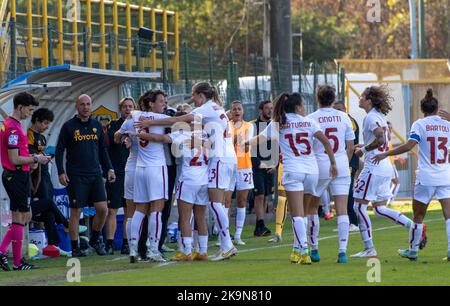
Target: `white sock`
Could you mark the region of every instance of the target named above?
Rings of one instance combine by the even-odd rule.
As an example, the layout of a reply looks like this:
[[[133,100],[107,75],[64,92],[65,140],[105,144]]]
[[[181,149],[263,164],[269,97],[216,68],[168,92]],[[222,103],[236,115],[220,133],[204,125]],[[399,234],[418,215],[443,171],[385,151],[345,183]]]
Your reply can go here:
[[[293,217],[292,219],[293,224],[294,236],[294,247],[298,247],[304,250],[308,248],[307,243],[306,227],[304,221],[302,217]]]
[[[220,240],[221,244],[221,248],[223,251],[227,251],[233,247],[230,236],[229,231],[229,221],[224,208],[222,204],[217,202],[210,202],[210,209],[213,213],[214,218],[217,226],[220,232],[221,239]]]
[[[136,252],[137,250],[137,246],[139,241],[140,235],[142,228],[142,223],[145,216],[145,214],[138,211],[135,211],[132,218],[131,223],[130,247],[136,247]]]
[[[192,252],[192,237],[183,237],[182,240],[183,240],[184,250],[184,254],[186,255],[190,255]]]
[[[446,222],[446,228],[448,243],[448,252],[450,252],[450,219],[447,219]]]
[[[161,236],[162,227],[161,218],[161,213],[159,212],[153,212],[150,214],[149,225],[149,238],[151,245],[152,250],[157,250],[158,248],[159,241]]]
[[[349,233],[349,226],[350,224],[348,215],[337,216],[338,237],[339,243],[339,253],[346,253],[347,249]]]
[[[411,228],[413,221],[401,213],[392,209],[388,208],[385,206],[377,206],[379,207],[374,207],[374,211],[376,216],[381,217],[383,217],[389,220],[401,225],[406,228]]]
[[[198,238],[199,240],[198,231],[196,230],[194,230],[192,231],[193,235],[193,241],[192,246],[193,250],[197,252],[199,249],[199,242]]]
[[[224,206],[225,213],[227,217],[228,219],[229,217],[229,208],[228,208]]]
[[[246,215],[246,208],[237,208],[236,219],[236,223],[235,240],[240,240],[245,221]]]
[[[323,192],[322,197],[321,195],[322,206],[324,214],[329,214],[330,212],[330,197],[328,191],[324,191],[326,192]]]
[[[127,218],[126,231],[126,235],[129,245],[130,243],[131,239],[132,225],[131,227],[132,223],[132,218]]]
[[[366,249],[373,248],[372,232],[372,228],[371,221],[368,215],[367,210],[367,204],[364,204],[355,202],[354,206],[354,210],[358,218],[358,222],[361,235],[363,241]]]
[[[208,246],[208,236],[206,235],[204,236],[198,236],[199,248],[199,253],[202,254],[207,254]]]
[[[319,242],[318,241],[320,227],[320,223],[318,214],[314,214],[316,215],[308,215],[308,233],[309,243],[311,247],[312,250],[317,250]]]
[[[182,239],[181,230],[178,230],[177,235],[177,241],[178,247],[178,251],[183,252],[184,252],[184,248]]]
[[[423,226],[423,224],[414,223],[411,227],[409,231],[409,241],[410,245],[409,250],[411,251],[418,252],[419,248],[419,246],[422,234]]]

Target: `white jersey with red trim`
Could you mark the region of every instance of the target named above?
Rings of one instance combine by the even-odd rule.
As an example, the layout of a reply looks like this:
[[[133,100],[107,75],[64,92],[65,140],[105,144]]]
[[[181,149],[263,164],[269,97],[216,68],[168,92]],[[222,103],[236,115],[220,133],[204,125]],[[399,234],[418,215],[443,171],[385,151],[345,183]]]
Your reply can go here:
[[[194,109],[191,113],[196,117],[196,122],[201,123],[212,141],[212,157],[220,159],[223,162],[228,163],[237,164],[237,159],[232,140],[228,132],[228,124],[229,120],[224,109],[211,100],[209,100],[199,107]]]
[[[368,170],[373,174],[385,177],[392,177],[392,167],[388,158],[381,161],[374,161],[373,158],[377,155],[384,152],[388,151],[388,127],[387,122],[383,114],[378,111],[374,108],[368,113],[363,122],[363,130],[364,144],[367,145],[371,143],[375,138],[374,131],[378,128],[382,128],[384,132],[385,144],[377,149],[367,152],[364,156],[364,168]]]
[[[285,127],[278,131],[277,123],[272,121],[261,134],[264,136],[271,135],[278,140],[280,144],[280,148],[283,158],[283,172],[292,172],[314,174],[319,174],[319,172],[316,158],[313,151],[314,136],[317,132],[322,131],[318,123],[310,118],[299,115],[297,114],[290,113],[286,114],[287,121]]]
[[[419,147],[418,153],[419,157],[416,180],[416,183],[426,186],[445,186],[450,185],[448,179],[450,176],[449,144],[450,146],[450,122],[447,121],[436,115],[437,116],[429,116],[414,122],[411,128],[409,139],[417,142]]]
[[[138,167],[157,166],[161,166],[166,165],[166,161],[164,149],[164,144],[162,143],[146,141],[147,140],[139,140],[137,161],[136,166]],[[127,131],[132,131],[150,133],[164,135],[166,126],[153,126],[149,128],[142,129],[138,129],[134,128],[134,123],[144,119],[154,120],[165,119],[170,117],[168,115],[150,112],[137,111],[133,111],[130,119],[127,119],[123,124],[120,130],[121,133],[125,133]]]
[[[325,135],[328,139],[335,155],[336,164],[338,168],[338,177],[343,177],[350,176],[349,167],[349,162],[346,150],[346,141],[353,141],[355,137],[352,124],[347,114],[344,112],[331,108],[321,108],[307,117],[313,119],[319,124]],[[329,178],[329,170],[330,166],[329,157],[326,152],[324,147],[320,141],[316,140],[314,142],[314,151],[319,164],[320,174],[320,178]]]
[[[178,179],[180,182],[184,182],[188,185],[208,185],[208,160],[206,152],[203,148],[203,142],[208,140],[208,135],[203,131],[196,131],[190,132],[186,131],[174,132],[168,135],[172,140],[172,146],[177,146],[175,151],[180,153],[181,172]],[[192,149],[185,145],[185,141],[188,141],[189,139],[194,146],[201,145],[201,147],[195,147]]]

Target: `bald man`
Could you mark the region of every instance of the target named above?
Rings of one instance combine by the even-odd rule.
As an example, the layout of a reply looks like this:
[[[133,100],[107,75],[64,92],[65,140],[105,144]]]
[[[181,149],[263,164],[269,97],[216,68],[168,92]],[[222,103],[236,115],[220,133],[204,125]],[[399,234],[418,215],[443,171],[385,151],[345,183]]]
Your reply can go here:
[[[72,257],[83,257],[87,254],[80,249],[78,243],[78,229],[81,212],[84,207],[94,206],[96,211],[93,223],[91,236],[89,244],[99,255],[106,255],[104,244],[99,240],[100,232],[105,223],[107,214],[107,201],[102,168],[107,174],[107,180],[111,183],[115,181],[115,174],[108,153],[104,134],[101,123],[91,117],[92,99],[87,95],[80,95],[76,102],[77,114],[62,126],[58,140],[55,157],[60,183],[67,188],[70,204],[70,211],[69,232],[71,237],[72,251]],[[64,169],[63,156],[66,150],[66,164]]]

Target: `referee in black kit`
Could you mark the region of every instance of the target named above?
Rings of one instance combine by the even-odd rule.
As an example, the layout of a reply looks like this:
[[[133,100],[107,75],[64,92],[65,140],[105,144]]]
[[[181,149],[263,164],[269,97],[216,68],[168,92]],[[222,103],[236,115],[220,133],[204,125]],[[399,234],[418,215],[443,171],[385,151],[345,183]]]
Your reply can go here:
[[[115,181],[115,174],[107,150],[104,134],[101,123],[91,117],[92,100],[87,94],[79,96],[76,103],[77,115],[65,123],[61,129],[56,150],[55,157],[60,183],[67,187],[70,203],[70,211],[69,232],[71,237],[72,251],[72,257],[81,257],[86,255],[78,246],[78,229],[81,212],[84,207],[89,206],[93,203],[96,210],[96,214],[93,221],[92,232],[89,243],[91,247],[95,249],[98,255],[106,255],[104,244],[99,241],[100,232],[105,223],[107,214],[107,199],[102,174],[102,169],[107,169],[107,180],[111,183]],[[63,156],[66,150],[66,170],[63,166]]]

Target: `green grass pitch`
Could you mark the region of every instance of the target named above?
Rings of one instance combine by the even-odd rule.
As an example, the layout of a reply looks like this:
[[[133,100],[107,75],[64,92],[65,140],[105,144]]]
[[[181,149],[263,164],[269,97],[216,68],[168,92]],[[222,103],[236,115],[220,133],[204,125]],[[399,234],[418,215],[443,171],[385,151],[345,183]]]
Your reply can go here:
[[[10,272],[0,272],[0,285],[176,285],[198,285],[202,286],[215,285],[293,285],[297,286],[310,285],[450,285],[450,262],[442,261],[447,253],[447,240],[445,230],[445,225],[441,211],[429,211],[426,219],[429,241],[427,248],[419,253],[419,260],[415,263],[397,256],[397,249],[407,247],[409,231],[386,220],[371,216],[374,229],[374,242],[378,252],[381,275],[379,284],[368,282],[367,275],[372,266],[368,267],[365,259],[348,259],[348,263],[344,265],[335,263],[337,255],[337,233],[332,230],[336,228],[336,219],[328,221],[321,221],[320,250],[322,261],[310,266],[295,265],[288,262],[293,238],[289,220],[286,225],[282,243],[276,245],[267,243],[268,237],[256,238],[252,236],[252,226],[246,226],[242,238],[248,245],[239,248],[238,256],[222,262],[142,263],[130,265],[127,258],[120,255],[101,257],[93,255],[81,259],[81,283],[67,283],[66,275],[70,268],[66,266],[68,258],[51,259],[35,261],[42,269],[32,271]],[[348,255],[361,251],[363,247],[359,233],[351,233],[350,238]],[[214,245],[215,241],[210,241],[209,255],[213,254],[218,250]],[[273,229],[273,224],[269,225]]]

